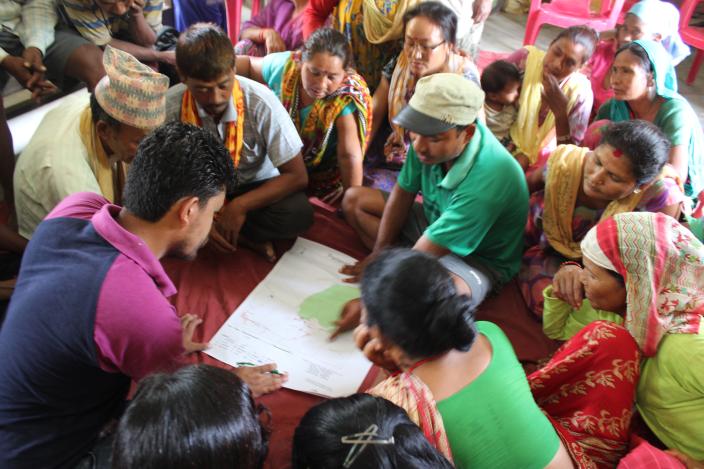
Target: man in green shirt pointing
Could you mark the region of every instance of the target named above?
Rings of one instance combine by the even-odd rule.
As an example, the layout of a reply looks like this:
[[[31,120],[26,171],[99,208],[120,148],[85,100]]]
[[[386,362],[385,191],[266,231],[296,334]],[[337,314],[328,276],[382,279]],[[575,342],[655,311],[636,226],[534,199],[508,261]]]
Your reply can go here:
[[[349,189],[343,201],[343,209],[346,219],[372,251],[369,257],[353,266],[344,267],[342,272],[352,275],[351,281],[355,281],[370,258],[385,248],[395,244],[411,244],[413,248],[436,255],[450,272],[464,281],[475,305],[479,305],[489,292],[508,281],[518,272],[523,245],[523,236],[528,210],[528,192],[524,174],[516,161],[477,117],[483,104],[484,94],[477,85],[456,74],[442,73],[423,78],[417,84],[415,92],[408,105],[394,118],[394,122],[410,132],[412,143],[396,184],[389,195],[375,189],[358,187]],[[356,308],[347,308],[338,324],[343,331],[356,323]],[[423,199],[422,204],[414,201],[420,192]]]

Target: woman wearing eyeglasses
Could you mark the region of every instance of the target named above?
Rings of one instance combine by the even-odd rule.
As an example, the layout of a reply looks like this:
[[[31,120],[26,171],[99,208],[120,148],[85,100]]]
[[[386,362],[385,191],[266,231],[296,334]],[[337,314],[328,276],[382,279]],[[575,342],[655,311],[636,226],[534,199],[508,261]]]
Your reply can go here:
[[[579,71],[590,58],[596,46],[597,34],[593,29],[585,26],[573,26],[562,31],[552,42],[546,52],[540,50],[533,46],[527,46],[514,53],[506,60],[515,64],[524,74],[519,102],[519,109],[517,118],[510,130],[512,144],[510,149],[524,169],[536,164],[542,164],[557,144],[580,144],[586,132],[593,103],[593,94],[589,79]]]
[[[457,15],[447,7],[437,2],[432,1],[422,3],[406,12],[403,19],[405,33],[403,50],[398,56],[390,61],[384,69],[381,81],[374,94],[373,100],[372,139],[384,121],[388,113],[388,122],[406,106],[415,89],[415,85],[420,78],[437,73],[458,73],[479,84],[479,73],[471,59],[456,52]],[[408,134],[401,127],[391,124],[392,132],[385,143],[384,152],[386,162],[399,167],[403,164],[410,141]]]

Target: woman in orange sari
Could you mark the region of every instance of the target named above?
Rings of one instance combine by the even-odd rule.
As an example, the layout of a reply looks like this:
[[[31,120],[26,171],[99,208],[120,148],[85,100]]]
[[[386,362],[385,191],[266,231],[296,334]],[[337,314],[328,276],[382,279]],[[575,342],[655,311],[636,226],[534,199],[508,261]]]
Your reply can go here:
[[[345,37],[340,33],[329,28],[323,28],[315,32],[306,42],[301,52],[283,52],[271,54],[263,58],[237,56],[237,72],[268,85],[279,98],[293,121],[304,144],[302,153],[309,175],[308,193],[328,203],[334,204],[340,201],[345,190],[350,187],[362,185],[362,161],[372,123],[371,95],[364,79],[350,68],[351,56]]]

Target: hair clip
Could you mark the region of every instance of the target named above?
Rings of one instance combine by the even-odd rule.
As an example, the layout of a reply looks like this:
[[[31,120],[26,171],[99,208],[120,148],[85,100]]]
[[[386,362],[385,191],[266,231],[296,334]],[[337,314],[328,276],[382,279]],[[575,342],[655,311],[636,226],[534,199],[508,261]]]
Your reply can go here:
[[[343,436],[341,438],[341,442],[347,444],[353,444],[343,463],[343,468],[347,469],[351,467],[367,445],[374,444],[385,445],[394,444],[394,437],[383,439],[375,439],[378,435],[379,427],[375,424],[371,424],[364,432]]]

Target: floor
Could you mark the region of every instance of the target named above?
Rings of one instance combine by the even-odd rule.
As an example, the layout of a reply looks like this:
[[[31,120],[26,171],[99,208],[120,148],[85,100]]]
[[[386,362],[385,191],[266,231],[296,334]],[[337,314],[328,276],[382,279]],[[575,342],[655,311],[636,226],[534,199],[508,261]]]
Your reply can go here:
[[[503,13],[491,14],[485,25],[480,49],[498,52],[511,52],[521,47],[525,29],[526,16]],[[691,86],[686,84],[684,80],[688,74],[693,58],[694,52],[677,67],[680,94],[686,97],[698,115],[701,125],[704,126],[704,66]],[[550,41],[556,36],[560,29],[547,25],[542,28],[536,44],[539,48],[546,49],[549,45]]]

